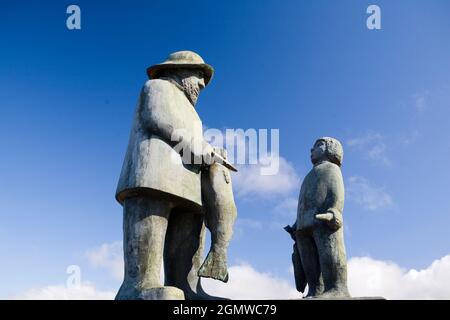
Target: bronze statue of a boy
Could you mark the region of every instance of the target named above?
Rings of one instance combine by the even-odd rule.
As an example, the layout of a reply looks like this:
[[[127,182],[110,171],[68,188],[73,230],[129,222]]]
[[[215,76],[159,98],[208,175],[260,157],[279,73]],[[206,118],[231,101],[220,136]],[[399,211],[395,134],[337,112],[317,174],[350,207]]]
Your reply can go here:
[[[350,296],[347,287],[347,269],[343,230],[344,184],[340,168],[343,157],[343,149],[341,143],[334,138],[324,137],[318,139],[311,150],[311,160],[314,166],[303,181],[300,192],[297,213],[297,219],[294,225],[285,228],[291,235],[295,241],[293,259],[297,287],[298,291],[304,291],[308,283],[308,297],[333,298],[345,298]]]

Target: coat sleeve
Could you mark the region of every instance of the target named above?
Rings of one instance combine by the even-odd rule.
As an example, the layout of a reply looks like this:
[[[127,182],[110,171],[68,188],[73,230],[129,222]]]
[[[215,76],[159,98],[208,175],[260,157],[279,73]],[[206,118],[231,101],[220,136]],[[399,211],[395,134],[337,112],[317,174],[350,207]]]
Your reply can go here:
[[[341,171],[339,167],[333,164],[329,169],[326,176],[327,190],[327,208],[326,212],[331,213],[334,217],[330,224],[333,229],[338,229],[342,227],[343,221],[343,216],[342,218],[344,203],[344,186],[343,179]]]
[[[173,90],[170,84],[166,84],[160,80],[149,80],[141,90],[139,110],[143,126],[149,132],[159,136],[167,143],[173,147],[178,145],[181,150],[188,150],[188,152],[194,153],[193,138],[195,135],[189,130],[185,124],[182,112],[179,108],[173,94]]]

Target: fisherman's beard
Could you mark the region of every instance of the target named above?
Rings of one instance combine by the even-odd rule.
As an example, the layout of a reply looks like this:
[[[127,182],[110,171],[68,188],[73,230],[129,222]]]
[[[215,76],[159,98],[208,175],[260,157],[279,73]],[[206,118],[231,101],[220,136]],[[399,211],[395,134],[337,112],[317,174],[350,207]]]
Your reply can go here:
[[[189,80],[191,79],[182,79],[182,84],[183,90],[188,99],[194,107],[196,104],[200,92],[200,88],[197,84],[191,83],[193,82]]]

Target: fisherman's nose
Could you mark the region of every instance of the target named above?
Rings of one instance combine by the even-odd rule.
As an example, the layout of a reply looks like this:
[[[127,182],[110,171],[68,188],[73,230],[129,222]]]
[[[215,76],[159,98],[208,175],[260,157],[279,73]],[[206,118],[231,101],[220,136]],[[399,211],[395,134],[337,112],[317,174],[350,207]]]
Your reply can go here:
[[[200,89],[206,88],[205,87],[205,83],[204,79],[200,79],[202,80],[199,80],[199,85]]]

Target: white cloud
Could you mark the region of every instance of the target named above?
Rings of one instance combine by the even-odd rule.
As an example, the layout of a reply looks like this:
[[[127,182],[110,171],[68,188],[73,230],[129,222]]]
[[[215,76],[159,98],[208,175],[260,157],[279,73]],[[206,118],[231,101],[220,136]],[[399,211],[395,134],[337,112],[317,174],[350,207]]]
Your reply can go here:
[[[237,265],[229,267],[230,281],[225,284],[219,281],[203,278],[202,283],[205,291],[212,295],[221,296],[234,299],[283,299],[300,298],[301,294],[291,287],[288,281],[284,279],[276,277],[269,273],[259,272],[247,263],[242,263]],[[122,252],[122,242],[118,241],[110,243],[105,243],[100,246],[90,250],[88,256],[93,264],[107,270],[113,275],[123,275],[123,265]],[[95,293],[102,294],[106,299],[114,297],[114,293],[108,292],[97,292],[93,286],[83,286],[83,290],[72,292],[62,287],[48,287],[27,292],[27,296],[41,296],[53,294],[53,296],[72,297],[77,297],[77,292],[80,296],[92,296],[92,299],[97,299]],[[241,219],[236,222],[259,231],[265,224],[257,220],[247,219]],[[163,271],[160,279],[164,278]]]
[[[109,300],[114,299],[116,292],[110,291],[104,291],[97,289],[93,283],[84,280],[80,285],[52,285],[29,289],[19,294],[8,297],[8,299],[41,300]],[[123,253],[121,240],[103,244],[98,247],[88,250],[85,255],[91,265],[95,267],[104,269],[108,271],[115,280],[123,280]]]
[[[450,254],[435,261],[429,266],[422,270],[405,270],[393,262],[376,260],[369,257],[359,257],[351,258],[348,262],[348,286],[352,297],[383,297],[387,299],[450,299],[450,286],[446,285],[450,282]],[[299,299],[302,295],[285,279],[276,277],[269,273],[260,272],[250,265],[243,263],[229,268],[230,280],[226,284],[209,279],[201,280],[205,289],[209,294],[235,299]]]
[[[450,299],[450,258],[450,254],[440,259],[435,261],[429,266],[422,270],[405,270],[393,262],[381,261],[366,257],[353,258],[349,260],[348,267],[349,278],[348,280],[350,293],[354,296],[382,296],[388,299]]]
[[[276,277],[269,273],[260,272],[256,270],[248,264],[244,263],[229,268],[229,283],[224,283],[209,279],[203,279],[202,282],[205,291],[212,295],[235,299],[251,300],[252,299],[291,299],[300,298],[301,294],[292,287],[286,279]]]
[[[269,273],[259,272],[248,264],[244,263],[238,265],[229,267],[230,281],[224,285],[222,282],[209,279],[202,279],[202,283],[205,289],[209,294],[219,296],[235,299],[283,299],[300,298],[301,294],[291,287],[288,281],[284,279],[276,277]],[[122,242],[117,241],[112,243],[106,243],[88,251],[88,256],[91,263],[96,266],[103,268],[107,270],[116,277],[123,274],[123,265],[122,252]],[[95,298],[96,289],[92,286],[88,287],[83,287],[82,292],[72,292],[62,287],[48,287],[27,292],[27,296],[43,296],[49,292],[54,296],[71,297],[77,297],[77,293],[82,297],[83,292],[87,298],[90,294],[94,300]],[[265,224],[257,220],[247,219],[241,219],[236,222],[246,227],[260,230]],[[114,293],[106,292],[104,295],[106,299],[114,297]],[[161,273],[161,280],[165,276]]]
[[[103,269],[108,271],[111,276],[116,280],[122,281],[124,274],[123,241],[115,241],[110,243],[105,243],[97,247],[88,250],[85,254],[90,264],[95,267]],[[163,264],[162,262],[160,276],[161,283],[163,283],[164,275],[164,271]]]
[[[232,174],[233,183],[235,194],[240,197],[255,196],[263,197],[283,195],[288,193],[297,188],[300,180],[292,164],[278,154],[279,148],[278,133],[276,134],[271,131],[261,135],[262,129],[258,130],[251,128],[245,131],[241,129],[230,129],[222,130],[209,128],[204,133],[205,139],[210,142],[215,146],[227,149],[228,153],[228,160],[236,165],[238,172]],[[270,138],[270,151],[267,143]]]
[[[103,268],[107,270],[115,279],[119,280],[123,280],[123,268],[124,264],[123,255],[122,241],[116,241],[111,243],[105,243],[95,248],[91,249],[86,252],[86,256],[91,265],[98,268]]]
[[[16,299],[25,300],[112,300],[115,296],[115,292],[109,291],[101,291],[96,289],[94,285],[88,282],[83,282],[80,286],[69,287],[62,285],[56,285],[30,289],[22,293],[10,297],[7,299],[18,300]]]
[[[447,255],[421,270],[406,270],[393,262],[377,260],[369,257],[353,257],[348,262],[348,286],[352,297],[383,297],[389,299],[450,299],[450,273],[450,255]],[[230,278],[228,284],[209,279],[201,279],[205,291],[212,295],[235,299],[298,299],[303,295],[296,291],[293,285],[293,277],[291,282],[286,279],[275,276],[268,272],[260,272],[248,263],[240,263],[240,264],[229,267]],[[63,285],[56,285],[30,289],[22,293],[8,297],[6,299],[27,299],[46,300],[50,299],[71,300],[93,300],[114,299],[116,292],[98,290],[91,282],[84,282],[79,286],[68,287]],[[110,266],[102,264],[107,270],[111,270]]]
[[[402,135],[399,139],[400,144],[405,145],[410,145],[414,143],[421,137],[421,133],[416,129],[417,130],[414,130],[410,133],[406,135]]]
[[[435,261],[429,266],[422,270],[407,270],[392,262],[378,260],[368,257],[353,257],[348,262],[348,284],[350,292],[354,297],[367,297],[380,296],[390,299],[450,299],[450,271],[450,254]],[[268,272],[260,272],[248,263],[240,263],[240,264],[229,267],[230,278],[228,284],[209,279],[201,279],[206,292],[212,295],[225,297],[233,299],[295,299],[303,296],[293,288],[293,277],[291,283],[286,279],[275,276]],[[114,299],[115,292],[97,290],[92,284],[83,282],[80,287],[69,288],[62,286],[50,286],[36,289],[32,289],[11,298],[15,299]],[[121,275],[123,271],[122,252],[122,245],[119,240],[108,244],[104,244],[89,251],[90,261],[94,264],[109,271],[114,275]],[[266,225],[256,220],[242,219],[242,223],[258,230]]]
[[[348,200],[357,203],[363,207],[368,210],[373,211],[384,208],[390,207],[393,203],[392,197],[381,188],[371,185],[367,179],[363,177],[359,176],[353,176],[348,178],[348,182],[346,188],[346,193]]]
[[[379,133],[374,132],[370,132],[360,137],[349,139],[346,144],[349,147],[361,152],[369,159],[388,166],[391,165],[391,161],[386,154],[386,145],[384,141],[384,137]]]
[[[273,211],[277,216],[284,218],[288,218],[292,220],[295,220],[297,216],[297,213],[298,199],[293,197],[288,197],[290,198],[286,198],[278,203],[275,207]]]
[[[430,95],[429,91],[425,91],[423,92],[417,93],[413,95],[412,94],[413,105],[416,111],[420,113],[421,113],[427,109],[428,107],[428,102]]]
[[[271,175],[262,175],[260,169],[265,166],[260,164],[254,165],[239,166],[239,172],[233,175],[233,185],[235,193],[238,197],[257,196],[262,197],[283,195],[288,194],[299,187],[300,180],[292,164],[282,157],[279,157],[279,169],[277,174]]]

